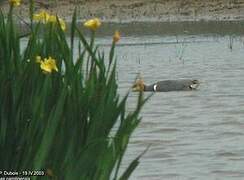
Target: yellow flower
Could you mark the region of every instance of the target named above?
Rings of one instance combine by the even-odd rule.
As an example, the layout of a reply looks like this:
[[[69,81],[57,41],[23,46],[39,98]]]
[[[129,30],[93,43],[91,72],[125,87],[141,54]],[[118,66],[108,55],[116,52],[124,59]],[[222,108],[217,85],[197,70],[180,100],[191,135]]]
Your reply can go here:
[[[101,26],[101,21],[97,18],[93,18],[95,19],[91,19],[89,20],[84,23],[84,26],[94,31]]]
[[[56,60],[52,58],[49,56],[49,58],[44,58],[44,61],[43,59],[42,61],[40,56],[36,56],[36,62],[39,63],[40,63],[40,68],[46,73],[52,73],[52,71],[54,71],[58,72],[58,69],[56,65]]]
[[[43,23],[47,23],[50,18],[49,12],[48,14],[47,12],[43,10],[41,11],[40,12],[33,15],[33,20],[42,22]]]
[[[53,15],[51,15],[50,17],[49,15],[48,22],[53,23],[58,23],[58,21],[59,21],[61,29],[64,31],[66,30],[66,25],[64,20],[63,19]]]
[[[115,31],[113,38],[113,42],[116,43],[120,40],[121,36],[120,37],[120,32],[119,31]]]
[[[9,4],[12,6],[20,6],[21,0],[9,0]]]
[[[58,18],[58,19],[60,23],[61,28],[64,32],[66,29],[66,25],[64,20],[62,19],[57,17],[58,16],[48,14],[46,11],[42,10],[41,12],[33,15],[33,19],[36,21],[39,21],[45,24],[48,23],[56,23],[58,22],[57,19]]]
[[[53,15],[49,15],[47,19],[47,22],[56,23],[57,21],[57,17]]]

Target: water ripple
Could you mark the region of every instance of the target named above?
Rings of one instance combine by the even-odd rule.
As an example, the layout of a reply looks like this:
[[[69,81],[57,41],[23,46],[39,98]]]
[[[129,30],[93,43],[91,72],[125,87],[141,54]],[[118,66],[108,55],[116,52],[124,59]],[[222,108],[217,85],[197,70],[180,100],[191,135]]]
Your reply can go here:
[[[178,180],[233,179],[244,180],[244,175],[243,171],[244,163],[244,148],[243,150],[244,128],[244,65],[243,61],[244,53],[242,41],[233,41],[234,45],[232,50],[228,49],[229,41],[229,37],[212,37],[194,36],[194,43],[186,37],[164,36],[143,36],[135,38],[127,37],[117,49],[118,55],[118,77],[120,90],[122,94],[126,93],[133,83],[137,74],[141,73],[146,84],[151,84],[159,80],[188,78],[199,79],[201,83],[198,91],[180,92],[155,93],[142,110],[141,116],[143,117],[142,121],[132,138],[125,157],[124,163],[127,164],[149,145],[151,145],[148,151],[142,158],[138,167],[131,177],[132,180],[140,179],[151,180],[174,179]],[[131,93],[129,97],[128,110],[134,109],[137,93]],[[145,97],[152,93],[145,93]]]

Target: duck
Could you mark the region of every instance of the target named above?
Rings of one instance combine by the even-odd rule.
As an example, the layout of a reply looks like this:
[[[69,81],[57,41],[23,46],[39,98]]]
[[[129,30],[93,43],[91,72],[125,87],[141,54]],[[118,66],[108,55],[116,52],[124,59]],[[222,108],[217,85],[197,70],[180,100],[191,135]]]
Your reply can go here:
[[[132,87],[132,90],[135,91],[143,91],[160,92],[179,91],[190,91],[195,90],[199,87],[200,83],[198,80],[194,79],[195,80],[189,79],[170,80],[165,80],[156,82],[156,83],[150,85],[146,85],[142,79],[138,79]]]

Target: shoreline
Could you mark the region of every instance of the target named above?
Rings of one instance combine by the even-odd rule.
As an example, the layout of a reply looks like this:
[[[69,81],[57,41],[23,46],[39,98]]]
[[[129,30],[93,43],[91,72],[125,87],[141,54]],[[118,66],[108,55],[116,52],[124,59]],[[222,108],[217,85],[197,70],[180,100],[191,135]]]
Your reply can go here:
[[[79,3],[72,1],[61,0],[57,2],[53,2],[49,3],[38,0],[35,6],[35,12],[39,12],[42,8],[61,17],[70,23],[75,8],[77,8],[77,16],[79,21],[82,22],[88,19],[96,17],[100,18],[103,22],[120,23],[147,22],[189,22],[212,21],[244,21],[244,0],[230,1],[232,0],[206,0],[203,2],[200,0],[135,0],[128,0],[98,0],[90,1],[80,0]],[[14,9],[15,13],[24,18],[28,17],[28,11],[29,3],[24,0],[22,4]],[[3,12],[7,12],[9,7],[8,2],[1,2],[0,6]]]
[[[97,17],[101,19],[103,23],[103,28],[97,31],[99,36],[111,36],[115,30],[120,30],[124,36],[129,35],[142,35],[146,34],[151,35],[174,35],[181,34],[185,35],[194,34],[223,34],[230,35],[228,34],[244,35],[244,8],[244,0],[238,1],[239,6],[233,4],[225,5],[218,0],[213,0],[214,2],[207,0],[203,3],[198,0],[194,0],[195,4],[193,7],[192,0],[173,0],[169,1],[165,0],[136,0],[132,2],[128,0],[124,0],[120,2],[117,0],[96,0],[96,3],[87,1],[77,5],[74,3],[70,3],[64,0],[60,0],[57,4],[57,6],[51,5],[44,8],[36,3],[35,8],[35,12],[38,12],[43,9],[53,14],[56,14],[65,20],[68,27],[71,22],[74,9],[77,7],[77,22],[81,24],[87,19]],[[28,23],[29,4],[27,2],[23,2],[20,7],[14,7],[14,13],[22,18]],[[148,7],[150,7],[160,3],[167,2],[164,7],[157,7],[161,10],[155,12],[150,16],[143,15],[143,12],[148,11],[148,12],[153,10]],[[197,16],[193,16],[194,13],[188,13],[188,15],[182,15],[183,8],[184,6],[179,9],[178,2],[187,2],[185,10],[197,13],[191,8],[198,9],[199,13]],[[1,9],[6,13],[8,10],[9,6],[7,2],[0,4]],[[220,13],[212,10],[218,8],[219,8],[220,6],[227,8]],[[24,34],[26,31],[26,26],[23,21],[20,25]],[[167,16],[161,16],[160,13],[167,12],[165,9],[171,9]],[[106,6],[114,7],[116,3],[118,11],[113,11]],[[134,19],[131,9],[132,9],[139,14]],[[207,14],[198,15],[202,12],[208,12],[207,11],[216,12],[211,14]],[[123,6],[123,11],[128,12],[121,15],[120,11]],[[81,11],[83,7],[87,7],[86,11]],[[219,1],[219,6],[213,6]],[[87,29],[83,29],[85,34]],[[91,13],[86,13],[88,10]],[[175,12],[182,12],[178,14]]]

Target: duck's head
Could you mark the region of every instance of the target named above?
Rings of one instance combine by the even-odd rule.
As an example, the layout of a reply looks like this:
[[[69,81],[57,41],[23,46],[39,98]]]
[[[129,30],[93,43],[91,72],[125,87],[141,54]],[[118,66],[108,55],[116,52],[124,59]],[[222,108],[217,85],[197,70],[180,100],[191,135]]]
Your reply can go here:
[[[135,91],[144,91],[145,87],[144,81],[140,78],[141,79],[136,80],[135,84],[132,86],[132,90]]]
[[[190,86],[191,89],[197,89],[200,84],[201,83],[197,80],[192,80],[192,84]]]

